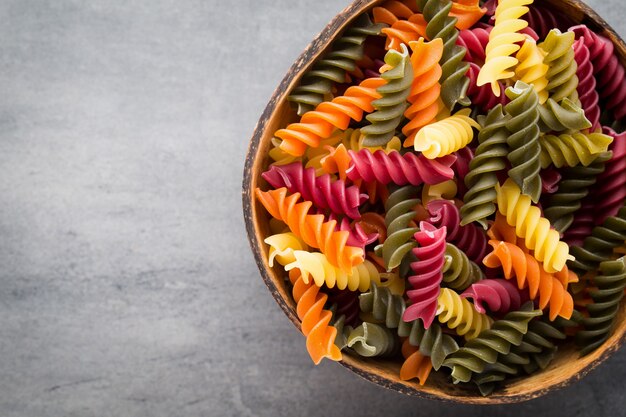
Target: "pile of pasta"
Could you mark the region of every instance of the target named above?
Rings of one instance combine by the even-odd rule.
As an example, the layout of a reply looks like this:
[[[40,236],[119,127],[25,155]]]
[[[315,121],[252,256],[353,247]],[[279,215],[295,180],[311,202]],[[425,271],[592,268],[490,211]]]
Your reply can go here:
[[[261,186],[255,196],[271,217],[267,245],[269,265],[283,270],[295,302],[310,356],[317,365],[323,358],[340,361],[343,354],[395,358],[401,363],[400,378],[424,384],[433,371],[450,375],[452,383],[478,387],[487,396],[504,381],[546,369],[565,339],[573,339],[584,355],[594,350],[610,337],[626,285],[626,137],[622,127],[626,112],[624,71],[608,39],[530,0],[391,0],[359,16],[303,76],[288,98],[293,106],[292,122],[275,132]]]

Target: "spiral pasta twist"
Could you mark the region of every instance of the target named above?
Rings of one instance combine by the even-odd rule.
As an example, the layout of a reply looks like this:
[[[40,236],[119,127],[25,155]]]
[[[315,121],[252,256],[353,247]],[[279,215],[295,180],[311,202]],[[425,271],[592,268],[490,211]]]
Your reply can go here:
[[[363,149],[357,152],[347,151],[352,161],[351,166],[346,170],[347,177],[354,181],[361,179],[367,182],[376,181],[383,185],[391,183],[399,185],[411,184],[415,186],[425,184],[436,184],[453,178],[455,172],[450,168],[456,159],[453,155],[435,159],[429,159],[424,156],[409,152],[404,154],[394,151],[387,153],[379,150],[373,153],[367,149]]]
[[[544,135],[540,137],[541,153],[541,166],[546,169],[551,163],[558,168],[562,168],[564,166],[573,167],[580,164],[587,166],[597,159],[602,153],[606,152],[613,139],[611,136],[600,133],[587,133],[578,132],[569,134],[565,133],[558,135]]]
[[[283,266],[295,261],[295,257],[294,252],[298,250],[307,250],[308,248],[306,244],[301,239],[291,232],[275,234],[266,238],[264,241],[270,247],[269,250],[268,263],[270,267],[274,267],[274,260],[276,260],[279,264]]]
[[[405,20],[410,18],[417,10],[414,1],[408,0],[401,1],[393,0],[388,0],[380,6],[374,7],[372,11],[375,23],[384,23],[390,26],[397,22],[398,20],[403,19]]]
[[[347,339],[347,346],[351,348],[359,355],[365,357],[389,356],[397,351],[399,344],[396,337],[392,334],[390,330],[385,327],[372,323],[364,322],[351,331]]]
[[[452,369],[453,383],[469,382],[473,374],[479,374],[483,372],[488,364],[495,364],[499,356],[509,354],[512,345],[520,345],[528,329],[528,324],[534,317],[541,316],[541,310],[533,310],[532,303],[526,303],[520,310],[508,313],[504,318],[493,323],[492,327],[481,332],[480,336],[469,341],[457,351],[447,357],[442,365]]]
[[[530,299],[534,300],[538,298],[539,308],[544,309],[548,306],[550,319],[554,320],[558,315],[568,320],[572,314],[574,305],[572,296],[567,291],[567,282],[565,286],[555,275],[545,271],[543,265],[531,255],[525,252],[519,247],[511,243],[491,240],[490,244],[494,251],[486,256],[483,263],[490,268],[503,267],[505,279],[511,279],[515,276],[517,280],[518,288],[523,289],[528,288]]]
[[[374,318],[384,324],[388,328],[397,330],[399,336],[408,338],[410,344],[419,348],[422,355],[430,357],[435,370],[438,370],[447,356],[458,349],[458,344],[451,336],[443,333],[440,325],[435,322],[426,330],[422,321],[418,320],[407,322],[402,320],[406,305],[402,296],[392,294],[389,289],[372,284],[369,291],[360,295],[360,308],[365,313],[371,313]]]
[[[359,207],[367,199],[367,195],[361,193],[358,187],[354,186],[347,187],[343,180],[331,181],[330,175],[317,176],[314,168],[305,169],[299,161],[291,164],[282,166],[273,166],[261,176],[274,188],[286,187],[290,193],[299,192],[304,200],[312,201],[317,208],[328,209],[337,214],[343,214],[354,219],[360,218]]]
[[[594,162],[587,166],[579,166],[569,167],[561,171],[562,177],[557,191],[548,197],[543,205],[544,209],[544,215],[558,232],[563,233],[570,227],[574,220],[574,213],[578,211],[582,204],[582,200],[587,196],[599,177],[605,171],[605,164],[611,157],[610,151],[599,155]]]
[[[583,318],[582,323],[584,329],[576,334],[576,342],[582,347],[581,351],[582,355],[588,354],[602,344],[607,340],[613,328],[626,285],[626,256],[613,261],[605,261],[601,263],[599,267],[601,273],[593,278],[593,283],[597,286],[597,290],[589,291],[594,303],[586,305],[589,313],[589,317]]]
[[[530,253],[530,250],[525,246],[524,239],[517,237],[515,227],[508,224],[505,216],[498,212],[487,234],[491,240],[497,241],[501,241],[515,245],[525,253]],[[553,274],[565,288],[569,283],[578,282],[578,276],[565,265],[561,270],[553,273]]]
[[[571,252],[575,259],[568,262],[568,266],[576,271],[581,275],[587,272],[591,272],[597,270],[601,262],[609,260],[613,253],[614,249],[624,244],[626,240],[626,207],[622,207],[616,215],[606,218],[602,225],[594,227],[590,236],[586,237],[582,246],[575,246],[571,248]]]
[[[600,98],[606,101],[605,108],[614,114],[615,118],[619,120],[626,116],[626,86],[624,82],[626,77],[624,66],[620,63],[618,58],[614,52],[614,44],[608,39],[595,33],[583,25],[579,25],[568,29],[575,33],[577,38],[584,38],[585,44],[589,49]]]
[[[591,61],[591,57],[589,49],[584,43],[584,39],[580,38],[573,44],[574,53],[574,57],[577,64],[577,76],[579,81],[577,89],[581,106],[585,113],[591,124],[591,131],[596,131],[600,126],[600,115],[599,96],[596,88],[597,84],[593,74],[594,69]]]
[[[483,230],[471,224],[460,226],[460,214],[459,210],[452,202],[444,200],[436,200],[431,202],[427,205],[427,209],[430,215],[429,222],[439,228],[446,227],[447,231],[446,238],[448,242],[452,243],[467,254],[468,258],[477,263],[481,263],[487,251],[487,239]]]
[[[445,323],[449,328],[455,330],[458,335],[465,337],[468,341],[477,337],[483,331],[490,328],[493,321],[489,316],[479,313],[469,301],[450,289],[446,288],[442,288],[437,301],[438,307],[436,313],[441,323]]]
[[[484,274],[478,265],[470,260],[464,252],[452,244],[447,243],[444,258],[444,264],[442,269],[443,275],[443,284],[448,287],[458,291],[463,291],[472,284],[483,279]]]
[[[421,152],[427,159],[434,159],[449,155],[468,145],[474,138],[473,128],[480,130],[480,125],[471,118],[469,109],[463,109],[452,116],[424,127],[416,134],[414,146],[415,150]]]
[[[382,256],[385,262],[385,266],[388,271],[399,266],[402,261],[410,250],[416,246],[413,236],[419,229],[414,225],[413,220],[416,214],[413,208],[421,202],[417,197],[419,191],[415,188],[410,186],[406,186],[398,189],[391,193],[385,204],[385,221],[387,228],[387,238],[382,245]]]
[[[290,124],[285,128],[277,130],[274,137],[281,139],[280,149],[293,156],[302,156],[308,147],[318,147],[321,139],[329,137],[336,128],[343,130],[347,129],[351,120],[361,121],[364,112],[371,113],[374,109],[372,102],[380,97],[377,89],[386,83],[382,78],[368,78],[356,86],[349,87],[342,96],[334,97],[332,101],[320,103],[314,110],[304,113],[299,122]]]
[[[422,37],[418,42],[413,42],[409,44],[412,50],[411,61],[413,66],[414,78],[408,98],[410,105],[405,111],[404,116],[408,119],[408,123],[401,129],[406,138],[404,146],[413,146],[416,133],[423,127],[434,122],[440,110],[439,99],[441,88],[439,81],[441,74],[441,68],[439,64],[443,51],[443,43],[441,39],[435,39],[430,42],[425,42]]]
[[[543,50],[546,55],[543,61],[550,67],[546,75],[549,81],[547,88],[552,99],[559,102],[565,98],[570,99],[575,105],[580,105],[577,89],[578,84],[577,69],[577,65],[574,51],[572,47],[574,42],[575,36],[572,32],[561,33],[558,29],[554,29],[549,32],[544,42],[538,45]]]
[[[572,247],[573,246],[581,246],[585,238],[590,235],[594,226],[595,202],[595,198],[593,194],[589,194],[581,203],[580,209],[576,212],[571,226],[567,229],[562,238],[562,240]]]
[[[362,263],[353,267],[349,273],[343,271],[331,264],[327,256],[318,252],[311,252],[300,250],[293,251],[294,261],[284,266],[286,270],[297,269],[301,271],[303,281],[308,284],[312,280],[316,285],[320,287],[324,285],[329,288],[337,288],[341,290],[348,288],[351,291],[364,291],[368,289],[372,280],[380,281],[378,270],[370,261],[366,260]]]
[[[508,132],[505,125],[509,118],[504,113],[501,105],[498,105],[489,112],[482,122],[482,128],[478,135],[479,144],[469,165],[470,169],[464,180],[468,190],[463,198],[464,204],[460,210],[461,220],[460,224],[464,226],[474,221],[480,223],[485,229],[487,226],[486,219],[496,211],[495,203],[496,199],[495,187],[498,182],[497,173],[503,171],[506,167],[506,158],[509,151],[507,144]]]
[[[427,22],[426,33],[428,39],[442,38],[444,45],[443,54],[440,62],[442,70],[440,81],[441,87],[441,98],[446,107],[452,111],[457,103],[463,106],[468,106],[470,102],[467,96],[467,91],[469,84],[469,80],[466,75],[469,65],[463,61],[466,52],[465,48],[456,44],[459,34],[455,26],[457,22],[456,18],[449,16],[452,6],[452,1],[428,0],[417,0],[418,9],[422,12]]]
[[[541,132],[549,132],[580,131],[591,127],[591,123],[586,117],[583,109],[579,106],[567,98],[563,99],[562,102],[558,103],[550,97],[545,104],[538,107],[539,115],[540,116],[539,125]]]
[[[411,345],[409,340],[406,338],[402,345],[401,351],[403,356],[405,359],[400,370],[400,380],[407,381],[418,377],[419,385],[424,385],[433,367],[429,358],[421,353],[418,347]]]
[[[566,339],[566,334],[561,330],[565,327],[571,327],[574,323],[570,321],[561,320],[549,323],[542,319],[530,320],[527,332],[523,335],[521,344],[517,346],[513,345],[508,354],[499,355],[496,363],[487,367],[484,372],[475,376],[472,381],[477,384],[482,395],[490,395],[494,390],[498,382],[502,381],[508,376],[523,373],[531,374],[540,369],[545,369],[552,360],[557,350],[556,342]]]
[[[347,72],[356,70],[356,64],[363,56],[363,45],[368,36],[375,36],[380,34],[383,25],[372,23],[368,15],[364,12],[356,20],[331,47],[331,51],[318,60],[310,70],[305,73],[300,83],[288,97],[289,101],[295,104],[297,108],[297,114],[301,116],[323,102],[325,97],[330,94],[334,83],[342,83],[346,81]]]
[[[508,179],[503,186],[496,185],[498,208],[501,214],[505,215],[508,224],[515,227],[517,236],[524,239],[526,247],[533,251],[536,259],[542,262],[546,272],[552,273],[562,270],[566,261],[570,258],[568,245],[560,240],[559,232],[551,228],[549,220],[541,216],[541,211],[537,206],[532,206],[530,197],[522,194],[519,188],[512,180]]]
[[[481,112],[486,113],[499,104],[505,105],[508,101],[506,95],[495,96],[490,85],[477,86],[477,78],[480,71],[480,67],[476,63],[470,62],[467,75],[470,81],[467,93],[468,96],[471,100],[473,105],[477,107]],[[506,89],[503,82],[498,81],[502,90]]]
[[[411,41],[416,41],[426,36],[426,22],[422,14],[413,14],[406,20],[398,20],[389,27],[381,30],[387,36],[386,49],[391,50],[400,50],[402,44],[409,45]]]
[[[503,279],[485,279],[473,284],[461,294],[461,298],[467,298],[472,299],[474,306],[479,313],[486,314],[485,303],[491,311],[495,313],[504,314],[513,311],[518,310],[527,299],[523,293],[511,282]]]
[[[380,76],[387,82],[376,90],[382,97],[371,103],[377,111],[365,117],[371,124],[362,128],[361,132],[364,136],[363,145],[368,146],[384,146],[394,137],[396,129],[400,123],[407,105],[406,100],[409,94],[413,78],[413,69],[409,59],[409,54],[406,45],[402,44],[400,52],[391,49],[385,56],[386,66],[390,68]]]
[[[533,0],[500,0],[495,13],[495,25],[490,34],[489,41],[486,50],[486,58],[484,66],[482,67],[478,77],[478,85],[482,86],[490,83],[493,91],[496,96],[501,96],[500,85],[497,81],[509,79],[516,74],[510,69],[518,64],[518,59],[510,55],[518,51],[521,47],[516,44],[524,41],[524,35],[518,32],[527,27],[528,23],[520,18],[529,11],[527,5],[532,4]]]
[[[485,50],[489,40],[490,28],[486,29],[481,27],[471,29],[461,30],[456,43],[466,49],[465,61],[482,65],[484,62],[486,57]],[[473,101],[472,104],[476,104]]]
[[[429,328],[433,321],[438,307],[437,302],[440,290],[440,286],[443,276],[444,257],[446,248],[446,227],[439,229],[427,222],[421,222],[419,231],[413,235],[419,246],[411,250],[418,260],[409,264],[414,274],[408,277],[408,281],[412,288],[405,293],[411,303],[404,312],[403,320],[408,322],[420,319],[424,322],[424,328]]]
[[[515,86],[507,89],[506,94],[512,101],[505,106],[505,110],[511,117],[505,125],[510,134],[507,140],[510,150],[508,156],[511,167],[508,172],[509,177],[520,187],[522,193],[529,196],[533,202],[538,202],[542,189],[540,173],[541,167],[540,161],[541,149],[539,142],[539,136],[540,132],[537,123],[539,119],[538,106],[538,96],[532,87],[518,80]]]
[[[301,321],[301,330],[306,339],[307,350],[311,358],[315,364],[319,364],[324,357],[337,362],[343,358],[340,350],[334,343],[337,336],[337,329],[330,325],[332,317],[332,312],[324,309],[327,298],[326,294],[320,292],[320,288],[311,283],[307,284],[303,281],[298,269],[294,269],[288,274],[293,287],[292,294],[296,303],[296,312],[298,317]]]
[[[531,37],[526,34],[526,38],[515,58],[520,62],[515,68],[515,74],[517,79],[533,87],[538,96],[539,102],[541,104],[545,103],[549,96],[549,82],[547,77],[550,67],[544,61],[544,53],[537,45],[536,41]]]
[[[615,216],[621,207],[623,207],[626,201],[626,132],[618,134],[611,129],[605,128],[605,133],[608,133],[614,139],[611,145],[612,157],[605,165],[605,171],[598,178],[597,185],[594,189],[593,193],[595,205],[595,224],[600,224],[607,218],[611,216]]]
[[[255,195],[272,217],[285,222],[292,232],[301,238],[309,246],[320,249],[328,258],[329,262],[346,273],[350,273],[353,267],[363,262],[364,258],[364,253],[362,249],[346,245],[349,235],[348,231],[336,231],[337,221],[324,222],[324,215],[311,215],[307,214],[312,205],[309,201],[297,203],[300,198],[300,193],[295,193],[288,196],[286,187],[265,192],[257,188]]]

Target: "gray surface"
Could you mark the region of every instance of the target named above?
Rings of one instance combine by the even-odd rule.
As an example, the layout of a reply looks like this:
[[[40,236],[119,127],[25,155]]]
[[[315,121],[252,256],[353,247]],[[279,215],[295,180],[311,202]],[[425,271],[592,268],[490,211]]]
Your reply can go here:
[[[624,350],[579,384],[551,396],[514,407],[468,407],[407,398],[371,385],[331,362],[314,367],[307,356],[304,341],[275,304],[259,277],[248,248],[241,216],[240,187],[242,166],[248,139],[269,96],[290,65],[313,36],[348,2],[341,0],[296,1],[292,0],[218,2],[214,0],[62,1],[4,0],[0,5],[0,245],[0,416],[152,416],[349,415],[353,409],[363,416],[402,415],[537,415],[626,415],[623,380],[626,363]],[[624,35],[626,28],[619,0],[589,2]]]

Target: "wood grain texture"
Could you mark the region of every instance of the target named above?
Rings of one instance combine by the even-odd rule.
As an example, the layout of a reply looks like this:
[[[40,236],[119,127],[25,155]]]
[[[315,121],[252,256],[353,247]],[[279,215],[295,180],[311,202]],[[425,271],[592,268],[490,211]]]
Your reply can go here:
[[[250,244],[263,279],[273,297],[294,325],[300,329],[300,323],[295,313],[295,305],[290,294],[289,288],[278,269],[269,267],[263,238],[268,235],[268,218],[262,207],[254,202],[253,191],[261,182],[260,174],[268,163],[267,154],[274,131],[292,121],[293,116],[286,99],[287,95],[318,56],[325,51],[336,37],[359,13],[383,2],[380,0],[357,0],[334,18],[312,42],[292,66],[272,96],[256,126],[248,151],[244,171],[242,196],[246,226]],[[622,304],[615,332],[603,346],[587,356],[580,358],[576,350],[570,345],[560,349],[556,358],[546,370],[527,377],[507,382],[502,389],[487,397],[483,397],[476,391],[458,388],[440,375],[432,375],[426,386],[399,380],[399,364],[375,360],[366,360],[346,353],[341,364],[358,375],[376,384],[401,393],[425,398],[476,404],[492,404],[522,402],[541,396],[580,380],[589,372],[598,366],[621,346],[626,336],[626,306]],[[626,66],[626,45],[616,32],[591,8],[579,0],[545,0],[545,4],[569,16],[578,23],[583,23],[612,41],[622,64]]]

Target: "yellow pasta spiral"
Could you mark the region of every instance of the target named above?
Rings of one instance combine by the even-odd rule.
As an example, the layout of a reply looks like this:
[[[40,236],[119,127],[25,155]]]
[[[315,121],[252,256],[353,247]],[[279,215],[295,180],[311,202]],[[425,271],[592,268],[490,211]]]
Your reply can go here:
[[[426,206],[429,203],[434,200],[442,200],[440,199],[452,200],[457,194],[458,189],[455,180],[449,180],[434,185],[424,184],[422,192],[422,205]]]
[[[486,48],[486,57],[484,66],[480,70],[477,80],[477,85],[480,86],[490,83],[494,94],[499,97],[501,94],[499,80],[504,80],[513,77],[515,73],[510,69],[518,64],[518,59],[512,55],[521,48],[516,44],[525,40],[525,36],[518,32],[528,26],[528,22],[520,18],[530,10],[526,6],[533,3],[533,0],[500,0],[496,9],[495,16],[495,25],[489,36],[489,41]]]
[[[307,250],[308,247],[301,239],[291,232],[282,233],[271,235],[263,241],[270,246],[268,259],[268,263],[271,268],[274,264],[274,259],[281,265],[286,265],[295,261],[294,251],[299,250]]]
[[[549,82],[546,75],[550,67],[544,63],[544,54],[537,44],[535,40],[527,35],[524,43],[518,52],[516,58],[519,62],[515,69],[515,74],[517,79],[522,81],[527,84],[532,85],[538,95],[540,104],[545,103],[549,97],[547,87]]]
[[[368,260],[352,268],[351,273],[347,274],[340,269],[332,265],[324,254],[317,252],[310,252],[301,250],[297,250],[293,252],[295,260],[284,267],[286,271],[297,268],[301,271],[303,281],[308,284],[311,277],[316,286],[320,287],[325,284],[328,288],[332,288],[336,287],[341,290],[347,288],[351,291],[359,290],[363,292],[368,290],[372,281],[376,282],[380,282],[380,277],[378,269]]]
[[[524,239],[526,247],[533,251],[533,255],[538,261],[543,262],[543,266],[546,272],[553,273],[561,271],[568,259],[574,259],[569,253],[569,246],[560,240],[559,232],[551,228],[549,220],[541,216],[541,211],[539,207],[533,206],[530,197],[522,194],[516,183],[509,178],[503,185],[497,184],[496,188],[498,208],[500,213],[504,215],[508,224],[515,227],[516,236]]]
[[[472,128],[480,129],[480,125],[469,116],[471,109],[463,109],[452,116],[424,127],[417,133],[415,140],[414,147],[416,151],[421,151],[424,156],[429,159],[433,159],[450,154],[468,145],[472,140],[474,136]]]
[[[488,316],[477,311],[470,301],[465,298],[460,297],[456,292],[448,288],[442,288],[438,300],[437,314],[441,323],[445,323],[449,328],[455,329],[460,336],[464,336],[466,340],[476,338],[482,331],[491,327],[493,320]]]

